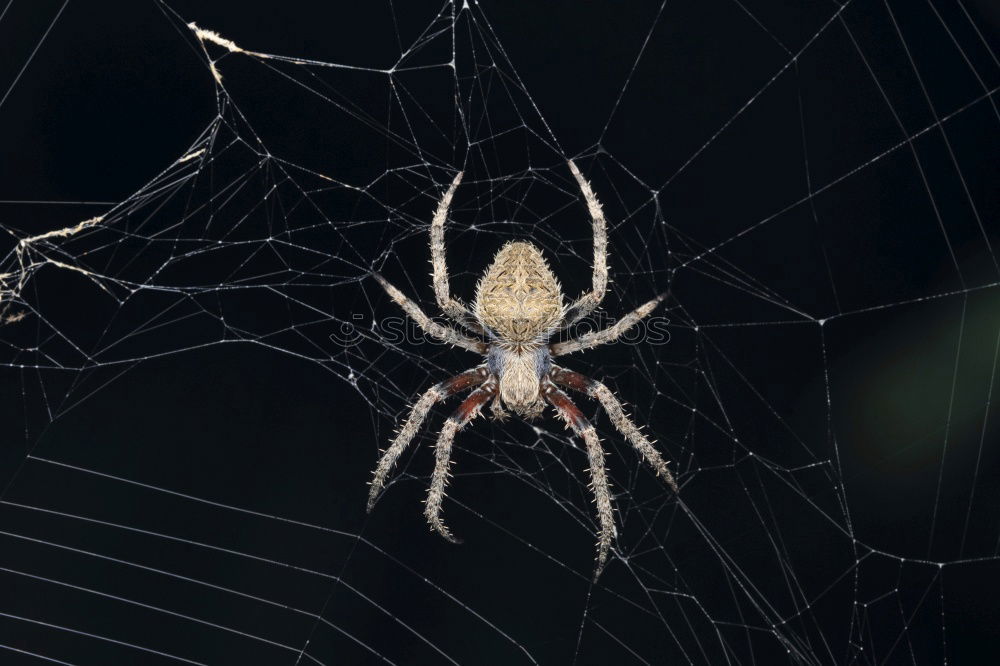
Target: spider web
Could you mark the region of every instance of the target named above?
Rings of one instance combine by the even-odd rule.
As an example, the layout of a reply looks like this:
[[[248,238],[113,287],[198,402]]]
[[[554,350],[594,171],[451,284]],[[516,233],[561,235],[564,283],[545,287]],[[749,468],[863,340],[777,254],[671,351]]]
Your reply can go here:
[[[184,75],[165,86],[193,140],[145,126],[141,135],[170,155],[133,193],[104,202],[6,196],[0,283],[4,456],[0,518],[0,641],[5,663],[598,663],[970,663],[995,646],[997,601],[988,591],[1000,558],[1000,491],[993,396],[1000,345],[1000,270],[995,252],[998,59],[994,50],[996,15],[973,3],[854,2],[793,8],[722,2],[699,8],[657,2],[628,9],[545,6],[527,17],[488,3],[391,3],[330,22],[306,11],[281,29],[231,10],[164,3],[115,48],[152,66],[141,40],[152,34]],[[608,215],[612,281],[599,325],[670,289],[659,319],[670,339],[643,334],[565,360],[565,365],[607,382],[670,459],[682,491],[676,496],[654,477],[593,404],[580,401],[606,446],[619,531],[611,564],[592,582],[596,526],[581,445],[551,415],[532,423],[478,419],[459,435],[445,517],[466,544],[457,548],[428,533],[420,515],[436,430],[453,405],[434,409],[371,517],[363,513],[370,468],[420,390],[479,362],[473,355],[420,339],[369,275],[378,270],[436,315],[427,262],[430,213],[457,169],[466,171],[445,231],[452,288],[463,299],[502,242],[528,238],[544,251],[570,298],[588,288],[592,247],[586,208],[565,163],[571,156],[590,180]],[[15,120],[37,54],[70,42],[64,4],[53,7],[12,74],[0,110]],[[74,107],[90,99],[85,89],[64,94]]]

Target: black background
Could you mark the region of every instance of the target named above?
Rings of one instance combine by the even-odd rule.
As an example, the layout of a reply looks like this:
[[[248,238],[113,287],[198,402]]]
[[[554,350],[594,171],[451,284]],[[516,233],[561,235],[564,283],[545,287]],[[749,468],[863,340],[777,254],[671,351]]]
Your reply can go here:
[[[624,531],[635,570],[618,561],[591,587],[593,539],[581,457],[549,416],[538,425],[569,471],[537,473],[531,425],[477,422],[464,435],[447,515],[466,544],[456,548],[427,533],[420,511],[430,460],[426,436],[371,518],[363,510],[371,467],[407,403],[423,386],[476,362],[462,351],[361,347],[354,386],[325,329],[301,328],[330,354],[325,363],[276,352],[301,349],[300,342],[208,344],[236,338],[211,318],[146,335],[123,355],[150,359],[77,372],[33,369],[48,363],[25,346],[71,357],[32,316],[3,328],[1,487],[0,613],[0,644],[76,664],[177,664],[154,650],[203,663],[293,664],[298,653],[236,632],[299,648],[324,664],[383,662],[357,640],[398,664],[487,663],[990,663],[998,658],[997,552],[1000,499],[994,352],[1000,321],[995,254],[997,199],[997,11],[978,1],[960,4],[856,2],[838,14],[835,3],[479,3],[471,11],[489,24],[510,62],[479,56],[519,79],[531,97],[475,105],[498,129],[521,113],[544,140],[522,135],[468,151],[464,138],[416,133],[423,157],[343,112],[342,101],[378,115],[392,108],[384,75],[315,69],[325,100],[304,94],[279,73],[303,70],[230,55],[219,62],[227,91],[260,139],[279,157],[350,183],[367,184],[392,168],[426,159],[435,169],[377,189],[412,217],[407,225],[375,224],[333,235],[353,246],[317,245],[323,253],[350,255],[349,265],[322,265],[329,287],[313,301],[344,319],[394,314],[364,271],[382,269],[431,308],[424,228],[434,193],[463,164],[473,180],[515,172],[544,209],[555,185],[573,194],[560,160],[577,155],[609,209],[614,285],[606,309],[615,314],[670,286],[673,346],[608,348],[573,360],[574,367],[606,378],[665,445],[681,471],[684,509],[634,465],[633,455],[602,422],[613,472],[634,521]],[[14,85],[0,109],[0,224],[18,237],[69,225],[109,209],[108,204],[29,204],[15,201],[118,202],[127,199],[185,152],[217,114],[216,87],[185,21],[194,21],[258,52],[387,69],[441,10],[437,4],[176,2],[69,3],[32,59],[61,3],[13,3],[0,23],[0,90]],[[581,204],[548,221],[514,206],[478,211],[480,200],[461,194],[451,262],[462,297],[504,237],[529,235],[546,250],[570,294],[588,284],[587,236]],[[111,340],[136,323],[85,279],[46,268],[25,298],[85,348],[120,313]],[[205,307],[245,330],[268,331],[292,318],[279,297],[227,297]],[[429,75],[402,73],[398,81],[431,117],[454,108],[452,91]],[[361,197],[319,198],[332,220],[360,220],[370,213]],[[187,263],[169,278],[180,284],[226,281]],[[447,60],[448,40],[433,40],[410,64]],[[787,623],[771,628],[747,599],[763,596]],[[298,612],[196,583],[192,579],[294,607]],[[468,44],[458,43],[460,76],[471,77]],[[471,224],[514,220],[513,226],[469,234]],[[0,663],[43,663],[8,648]],[[695,423],[691,405],[715,425]],[[262,179],[245,196],[262,199]],[[802,589],[797,607],[783,591]]]

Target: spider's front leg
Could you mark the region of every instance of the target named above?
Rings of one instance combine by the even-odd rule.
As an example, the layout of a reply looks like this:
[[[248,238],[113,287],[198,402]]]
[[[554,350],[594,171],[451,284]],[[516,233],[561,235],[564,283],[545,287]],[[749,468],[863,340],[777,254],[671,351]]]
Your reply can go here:
[[[470,421],[475,417],[486,403],[497,394],[496,382],[489,382],[469,395],[447,420],[442,428],[435,446],[435,466],[432,476],[424,511],[425,516],[431,527],[447,540],[458,544],[460,540],[453,536],[441,518],[442,505],[449,476],[450,459],[452,446],[455,435]]]
[[[588,395],[599,400],[615,426],[643,456],[647,462],[675,493],[679,492],[679,488],[665,461],[653,444],[640,430],[624,411],[623,406],[607,386],[580,373],[556,366],[549,373],[551,380],[561,385]]]
[[[599,533],[597,562],[594,578],[595,582],[604,568],[611,545],[616,533],[607,474],[605,467],[604,453],[594,428],[579,409],[565,393],[550,383],[543,390],[544,397],[556,410],[558,414],[585,442],[590,465],[591,487],[594,494],[601,528]]]
[[[405,422],[391,444],[379,460],[371,483],[367,509],[370,512],[374,506],[389,474],[399,457],[413,438],[433,405],[456,393],[481,385],[488,377],[487,366],[481,366],[459,374],[428,389],[413,406]]]

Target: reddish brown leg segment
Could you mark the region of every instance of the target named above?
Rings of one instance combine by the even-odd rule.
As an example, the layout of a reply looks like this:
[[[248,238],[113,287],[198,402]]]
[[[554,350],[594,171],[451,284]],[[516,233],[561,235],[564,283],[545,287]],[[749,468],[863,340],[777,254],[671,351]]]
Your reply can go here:
[[[580,373],[560,367],[554,366],[550,372],[550,378],[556,383],[566,387],[580,392],[587,393],[594,382],[590,378]]]
[[[411,410],[404,424],[377,464],[370,490],[367,511],[371,511],[385,483],[387,476],[406,447],[416,434],[430,409],[436,403],[450,396],[481,384],[488,378],[488,372],[485,366],[480,367],[463,372],[428,389],[415,404]]]
[[[447,420],[443,426],[435,446],[435,465],[425,506],[425,516],[431,527],[447,540],[454,543],[459,543],[441,519],[442,505],[449,476],[450,459],[454,435],[477,415],[482,408],[496,393],[496,384],[491,382],[470,394]]]
[[[653,445],[625,413],[621,403],[605,385],[580,373],[555,366],[549,374],[552,381],[569,388],[586,394],[599,400],[615,426],[641,454],[658,475],[669,485],[674,492],[679,492],[678,486],[664,459]]]
[[[591,485],[595,498],[600,526],[597,562],[594,579],[599,576],[605,565],[612,541],[616,534],[603,450],[593,427],[579,409],[566,394],[550,383],[545,390],[545,397],[555,408],[560,416],[585,442],[590,465]]]

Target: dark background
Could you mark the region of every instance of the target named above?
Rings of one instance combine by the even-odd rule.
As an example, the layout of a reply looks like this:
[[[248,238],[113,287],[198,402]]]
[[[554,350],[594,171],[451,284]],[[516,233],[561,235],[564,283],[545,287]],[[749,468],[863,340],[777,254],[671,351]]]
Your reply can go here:
[[[410,66],[447,61],[451,44],[435,3],[68,2],[47,2],[10,4],[0,23],[0,91],[12,86],[0,109],[0,218],[5,244],[112,210],[113,228],[57,244],[62,252],[113,278],[189,288],[183,296],[152,290],[103,292],[81,276],[46,267],[23,296],[27,318],[1,328],[0,663],[43,663],[17,649],[72,664],[212,664],[403,663],[989,663],[997,659],[1000,470],[994,374],[1000,317],[996,255],[999,13],[985,2],[835,3],[479,3],[459,23],[455,53],[473,144],[456,128],[453,82],[436,69],[399,72],[395,99],[386,75],[225,56],[219,63],[227,93],[219,97],[203,53],[183,23],[192,20],[254,51],[385,69],[423,32],[427,43],[403,60]],[[670,287],[671,345],[597,349],[567,364],[608,381],[675,460],[683,488],[680,501],[663,490],[599,416],[621,512],[620,559],[592,586],[593,528],[582,455],[549,416],[537,424],[476,422],[461,437],[446,515],[466,543],[456,548],[428,533],[421,516],[433,434],[422,435],[372,517],[363,512],[370,469],[406,407],[421,388],[476,361],[464,352],[411,344],[385,349],[372,336],[348,351],[330,342],[342,323],[397,314],[364,274],[381,269],[432,310],[425,232],[434,199],[460,165],[468,172],[449,237],[455,291],[463,297],[504,238],[527,236],[543,247],[570,295],[588,284],[589,228],[562,161],[572,155],[591,177],[611,219],[612,316]],[[248,172],[242,211],[290,187],[277,165],[253,166],[261,146],[294,166],[319,210],[261,206],[243,223],[224,205],[209,216],[197,206]],[[325,258],[292,252],[238,271],[247,249],[178,262],[151,278],[166,253],[289,232]],[[163,173],[208,127],[217,128],[212,163],[190,184]],[[134,195],[152,181],[179,195],[166,202]],[[327,184],[314,173],[369,189],[377,200]],[[199,287],[235,283],[253,275],[246,293]],[[165,311],[171,324],[147,330],[143,322]],[[331,316],[326,320],[290,303],[294,297]],[[426,426],[432,434],[447,411],[436,410]]]

